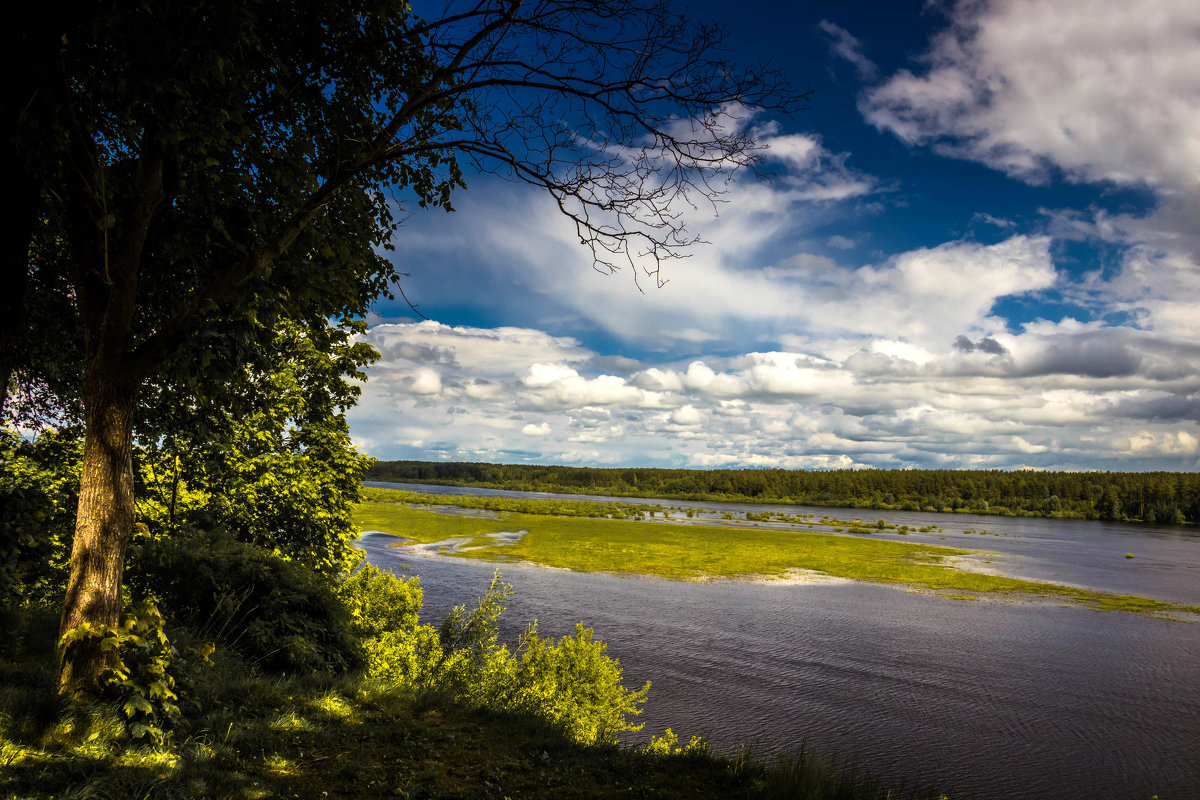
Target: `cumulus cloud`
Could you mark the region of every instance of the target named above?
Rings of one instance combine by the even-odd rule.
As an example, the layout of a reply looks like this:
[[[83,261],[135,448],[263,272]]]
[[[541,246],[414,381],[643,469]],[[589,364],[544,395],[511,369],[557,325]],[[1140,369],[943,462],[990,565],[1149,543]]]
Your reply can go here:
[[[373,326],[368,340],[381,354],[385,362],[407,362],[455,366],[472,370],[473,374],[482,377],[492,373],[505,374],[532,361],[576,363],[591,357],[573,338],[551,336],[539,330],[508,327],[491,328],[453,327],[427,320],[419,323],[383,324]]]
[[[1127,453],[1131,454],[1178,455],[1195,455],[1200,449],[1200,439],[1186,431],[1179,431],[1172,433],[1155,433],[1142,431],[1129,438]]]
[[[812,133],[788,133],[747,116],[775,182],[733,181],[719,217],[687,217],[691,230],[713,244],[666,266],[667,287],[644,294],[630,281],[594,275],[571,227],[547,198],[507,189],[483,202],[465,194],[453,226],[435,219],[404,239],[406,269],[453,250],[458,264],[473,264],[469,282],[435,268],[420,289],[422,308],[459,303],[463,284],[480,295],[481,318],[520,319],[525,327],[449,326],[432,322],[374,325],[365,337],[382,352],[351,421],[356,438],[378,456],[610,464],[824,468],[869,466],[1195,469],[1200,453],[1200,229],[1195,224],[1195,181],[1200,172],[1199,5],[1166,1],[1137,5],[1095,0],[967,0],[952,8],[949,27],[933,41],[920,69],[893,74],[862,95],[860,108],[872,123],[914,145],[981,162],[1025,182],[1092,181],[1150,188],[1158,203],[1151,214],[1047,209],[1043,223],[1031,225],[967,209],[960,238],[890,252],[880,236],[827,224],[885,196],[880,180],[855,170],[852,157]],[[840,26],[825,22],[830,48],[868,79],[872,66],[861,43]],[[1107,247],[1106,263],[1059,269],[1064,240]],[[1020,322],[1002,311],[1019,303],[1030,309],[1050,297],[1076,316]],[[582,331],[611,350],[636,347],[637,360],[544,331]]]
[[[989,315],[1001,298],[1039,291],[1056,285],[1056,273],[1047,236],[1015,235],[994,244],[954,241],[904,252],[873,264],[847,264],[822,254],[800,251],[764,267],[739,266],[723,249],[734,247],[732,238],[703,231],[715,243],[684,263],[672,265],[669,285],[643,294],[628,282],[564,269],[553,248],[534,257],[524,270],[556,304],[569,308],[577,323],[582,320],[623,341],[654,349],[682,346],[708,347],[713,343],[741,337],[750,329],[804,332],[826,338],[833,336],[901,339],[927,347],[939,347],[968,329],[984,335],[1004,325]],[[483,247],[491,237],[502,242],[512,235],[513,225],[484,223],[477,237]],[[535,218],[544,232],[559,223],[551,208]],[[570,232],[562,231],[565,248]]]
[[[843,333],[900,339],[930,347],[954,338],[962,330],[972,328],[999,328],[999,323],[988,316],[999,298],[1048,288],[1055,284],[1056,274],[1049,250],[1050,239],[1021,235],[989,246],[973,242],[953,242],[903,253],[879,265],[864,266],[856,270],[825,273],[806,284],[804,311],[809,320],[808,330],[830,334]]]
[[[677,425],[686,426],[694,426],[702,424],[705,420],[704,415],[690,404],[681,407],[670,413],[670,420]]]
[[[595,464],[646,463],[689,466],[896,467],[1193,468],[1200,453],[1200,346],[1148,332],[1070,321],[1030,323],[1017,333],[973,334],[924,347],[899,339],[875,338],[843,357],[819,354],[819,340],[806,340],[815,353],[775,350],[652,364],[623,377],[596,370],[597,353],[528,329],[491,330],[421,324],[376,326],[365,337],[395,343],[407,331],[427,347],[393,348],[371,369],[361,405],[350,413],[356,439],[378,457],[442,457],[507,461],[552,461]],[[461,343],[512,341],[512,352],[498,363],[471,358]],[[559,361],[543,361],[549,347],[557,349]]]
[[[966,336],[961,334],[955,338],[953,346],[956,350],[967,353],[976,352],[992,355],[1002,356],[1008,354],[1008,350],[1000,342],[989,336],[985,336],[977,342],[973,342]]]
[[[436,371],[428,368],[420,368],[415,371],[411,378],[410,389],[414,394],[421,395],[427,395],[440,394],[443,388],[440,376]]]
[[[1111,324],[1110,329],[1085,335],[1063,329],[1057,338],[1042,340],[1036,352],[1014,353],[1011,365],[1024,375],[1061,374],[1114,379],[1143,373],[1160,379],[1181,371],[1173,346],[1200,338],[1200,231],[1195,222],[1200,168],[1200,4],[1184,0],[1158,0],[1134,4],[1110,0],[981,0],[959,2],[951,8],[948,26],[933,38],[919,69],[899,71],[862,95],[859,107],[867,120],[914,146],[926,146],[941,154],[977,161],[1034,185],[1065,179],[1149,190],[1153,198],[1146,211],[1113,213],[1100,208],[1046,210],[1046,232],[1055,238],[1107,249],[1114,256],[1054,285],[1066,301]],[[972,220],[1010,231],[1018,226],[980,211]],[[963,354],[978,353],[978,339],[964,338],[956,348]]]
[[[931,145],[942,153],[976,160],[1030,182],[1044,182],[1054,168],[1075,180],[1151,186],[1170,191],[1193,191],[1200,167],[1200,47],[1200,4],[1187,0],[1129,3],[1122,0],[993,0],[989,2],[960,2],[955,6],[949,27],[933,40],[920,71],[902,70],[862,97],[861,108],[868,121],[912,144]]]

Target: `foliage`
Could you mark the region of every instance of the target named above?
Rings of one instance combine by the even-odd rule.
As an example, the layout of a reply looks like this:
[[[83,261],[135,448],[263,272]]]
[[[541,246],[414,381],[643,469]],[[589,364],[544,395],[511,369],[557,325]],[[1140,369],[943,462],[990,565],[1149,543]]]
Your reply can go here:
[[[134,739],[145,737],[160,745],[168,729],[180,722],[180,711],[176,701],[174,668],[178,653],[169,641],[164,629],[165,621],[153,601],[145,599],[130,608],[120,626],[96,626],[84,623],[68,631],[61,639],[63,645],[90,639],[99,639],[100,650],[115,652],[115,664],[99,677],[104,699],[114,700],[125,716],[128,731]]]
[[[442,18],[423,19],[403,0],[200,0],[182,7],[167,0],[91,5],[64,15],[43,8],[14,21],[11,39],[25,68],[9,87],[17,117],[7,123],[5,158],[20,222],[5,229],[5,248],[30,257],[2,263],[14,310],[0,317],[0,412],[15,373],[18,397],[50,396],[50,406],[81,416],[85,439],[79,508],[62,625],[116,624],[124,552],[133,530],[134,429],[145,447],[165,442],[170,463],[187,451],[171,442],[169,417],[179,411],[198,432],[190,439],[220,452],[226,438],[206,435],[207,411],[227,408],[241,421],[244,386],[261,390],[267,406],[298,394],[262,382],[282,352],[275,331],[296,329],[319,341],[321,331],[355,324],[396,275],[384,254],[397,227],[398,194],[424,207],[451,209],[451,192],[465,185],[458,160],[546,190],[569,218],[599,267],[658,276],[659,265],[696,241],[674,210],[720,193],[723,177],[755,163],[759,149],[739,109],[786,111],[799,104],[779,74],[766,67],[739,68],[721,59],[722,32],[656,0],[554,0],[449,4]],[[247,542],[269,542],[331,578],[342,572],[337,545],[348,531],[338,508],[306,527],[302,511],[320,506],[321,492],[289,496],[288,479],[305,473],[295,456],[331,446],[355,483],[358,474],[324,408],[316,428],[295,424],[296,417],[247,420],[253,433],[273,438],[268,454],[249,448],[210,474],[215,516]],[[59,665],[62,685],[92,683],[101,662],[86,648],[69,652]],[[223,507],[222,480],[240,491]]]
[[[499,642],[498,623],[513,591],[497,571],[472,608],[456,606],[436,629],[419,623],[420,590],[416,579],[404,581],[368,565],[342,583],[340,591],[354,618],[356,631],[365,638],[369,675],[403,686],[457,699],[486,708],[533,715],[547,720],[574,741],[587,744],[616,742],[619,733],[641,729],[626,718],[640,714],[650,683],[635,692],[622,687],[619,662],[605,655],[606,644],[593,639],[593,631],[578,625],[575,636],[564,636],[558,643],[537,636],[535,621],[521,638],[515,653]]]
[[[169,617],[198,630],[201,637],[215,640],[233,649],[260,668],[273,673],[326,672],[338,674],[362,668],[363,654],[347,611],[327,583],[311,571],[258,546],[238,542],[221,533],[194,534],[177,538],[142,541],[131,547],[128,579],[134,594],[154,594]]]
[[[606,644],[593,640],[593,631],[578,623],[575,636],[564,636],[557,643],[537,636],[536,620],[520,639],[515,655],[498,642],[497,624],[513,588],[503,581],[497,570],[486,591],[469,612],[463,605],[455,608],[443,622],[438,632],[444,657],[435,665],[432,680],[485,707],[534,715],[550,721],[574,741],[584,744],[616,744],[621,733],[642,728],[629,722],[628,717],[639,715],[651,684],[633,692],[622,685],[620,663],[605,654]]]
[[[0,429],[0,605],[58,600],[64,582],[79,487],[79,466],[81,439],[75,432],[47,430],[31,440],[23,438],[10,429]]]
[[[150,393],[145,422],[138,427],[142,479],[138,512],[157,531],[172,531],[184,526],[225,529],[241,541],[276,550],[331,579],[355,564],[351,541],[357,534],[349,515],[361,494],[361,476],[371,461],[351,444],[345,413],[361,392],[351,379],[365,380],[362,368],[378,356],[370,346],[352,339],[364,326],[353,322],[305,327],[286,321],[279,325],[270,346],[268,366],[241,374],[228,388],[223,406],[210,405],[219,395],[214,391],[202,407],[189,409],[189,404],[166,389]]]
[[[122,712],[108,701],[81,706],[63,702],[54,692],[53,676],[40,649],[0,658],[0,796],[36,800],[82,800],[86,798],[173,798],[332,797],[376,800],[381,796],[458,800],[593,798],[600,800],[648,796],[665,800],[708,800],[804,796],[786,792],[789,776],[776,774],[775,763],[713,753],[663,756],[647,754],[639,747],[586,747],[573,742],[544,719],[489,709],[399,688],[376,680],[320,675],[265,675],[222,646],[213,656],[214,666],[202,672],[192,693],[198,706],[188,712],[188,734],[169,737],[160,745],[126,736]],[[813,796],[875,800],[889,794],[829,792]],[[827,791],[838,785],[836,775],[828,774]],[[892,793],[893,800],[918,795]]]
[[[661,737],[652,737],[649,743],[643,747],[645,752],[658,756],[708,754],[711,750],[711,746],[701,737],[692,735],[684,746],[678,746],[678,736],[669,726]]]
[[[423,600],[419,577],[403,580],[391,573],[364,561],[356,571],[338,584],[337,593],[339,598],[349,612],[355,634],[364,638],[375,636],[390,630],[408,629],[416,626]]]
[[[774,469],[733,469],[699,470],[648,468],[587,468],[556,466],[404,461],[377,462],[365,475],[370,480],[478,486],[513,490],[643,497],[810,505],[1138,521],[1166,523],[1200,522],[1200,473],[1141,473],[972,470],[848,470],[809,471]]]
[[[474,607],[469,612],[464,605],[455,606],[439,625],[439,644],[446,653],[456,657],[459,662],[472,673],[483,669],[490,656],[498,649],[498,622],[506,607],[506,600],[514,594],[513,587],[502,580],[500,572],[496,569],[485,593],[479,597]]]
[[[337,586],[338,595],[350,615],[353,632],[362,643],[367,675],[405,686],[413,686],[428,682],[442,653],[437,632],[432,626],[418,624],[423,595],[418,577],[403,580],[368,563],[364,563]]]
[[[537,637],[535,622],[522,638],[518,650],[519,657],[506,705],[510,709],[543,716],[562,729],[575,741],[583,743],[616,743],[621,732],[641,730],[642,724],[630,724],[627,717],[640,715],[650,684],[649,680],[640,690],[630,691],[621,684],[622,672],[618,661],[606,655],[606,644],[593,639],[593,630],[577,623],[575,635],[562,637],[557,643]]]

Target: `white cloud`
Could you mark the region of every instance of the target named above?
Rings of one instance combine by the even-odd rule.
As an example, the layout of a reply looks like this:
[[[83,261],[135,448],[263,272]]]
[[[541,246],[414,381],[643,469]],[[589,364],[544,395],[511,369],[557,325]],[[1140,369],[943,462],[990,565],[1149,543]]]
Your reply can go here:
[[[794,168],[805,169],[812,167],[815,163],[824,153],[818,138],[812,135],[796,134],[771,136],[767,141],[770,157],[783,162]]]
[[[1132,454],[1175,455],[1194,455],[1200,452],[1200,440],[1194,435],[1186,431],[1155,433],[1143,431],[1129,437],[1128,452]]]
[[[1018,452],[1029,454],[1046,452],[1048,448],[1044,445],[1038,445],[1032,444],[1020,436],[1013,436],[1012,440]]]
[[[429,320],[418,323],[382,324],[372,327],[369,340],[386,359],[411,358],[423,362],[455,364],[472,370],[476,375],[509,374],[513,368],[534,361],[575,363],[591,356],[572,338],[551,336],[539,330],[512,327],[484,328],[453,327]]]
[[[674,424],[684,426],[693,426],[702,424],[705,420],[705,416],[693,406],[689,404],[681,407],[671,412],[670,419]]]
[[[928,347],[893,338],[868,338],[843,357],[820,354],[844,347],[841,339],[806,338],[808,352],[781,350],[654,364],[625,377],[593,371],[598,356],[574,344],[560,349],[571,361],[543,361],[547,337],[526,329],[493,330],[410,325],[422,348],[394,347],[371,369],[361,405],[350,413],[356,440],[379,457],[436,457],[509,461],[532,460],[599,464],[654,463],[703,467],[722,465],[822,468],[845,466],[942,466],[1072,468],[1192,468],[1200,446],[1200,344],[1127,328],[1068,320],[1034,322],[1018,333],[997,333],[995,351],[961,350],[950,339]],[[496,362],[445,358],[447,351],[480,339],[494,349],[511,340],[513,348]],[[401,327],[379,326],[368,334],[396,345]],[[585,449],[562,450],[568,442]]]
[[[578,372],[571,367],[561,364],[551,364],[537,363],[530,366],[522,382],[528,387],[543,387],[552,385],[560,381],[573,379],[578,377]]]
[[[411,390],[414,394],[425,395],[440,394],[443,388],[440,376],[436,371],[426,368],[421,368],[416,371],[412,378],[411,386]]]
[[[854,66],[860,78],[867,80],[873,80],[877,73],[877,66],[863,54],[861,42],[846,30],[827,20],[823,20],[817,25],[820,30],[830,38],[830,48],[833,54],[845,60]]]
[[[984,163],[1030,182],[1052,180],[1059,169],[1073,180],[1149,185],[1159,207],[1146,216],[1050,211],[1038,228],[966,209],[965,230],[1006,238],[986,244],[967,237],[898,252],[866,252],[863,244],[887,248],[881,237],[828,224],[882,193],[880,181],[857,172],[819,137],[764,125],[755,131],[778,178],[770,184],[735,180],[715,220],[687,209],[690,229],[712,244],[665,266],[666,288],[641,294],[631,281],[595,275],[571,228],[547,198],[509,190],[482,203],[465,194],[453,225],[435,220],[405,239],[405,270],[453,250],[458,264],[473,264],[469,281],[431,270],[422,308],[460,302],[463,286],[529,327],[452,327],[435,323],[376,325],[367,336],[383,353],[352,416],[355,436],[380,456],[713,466],[856,467],[1195,468],[1200,432],[1200,233],[1195,224],[1200,65],[1191,5],[1120,5],[1074,0],[967,0],[956,7],[952,27],[933,44],[925,70],[895,75],[863,98],[862,107],[874,123],[911,142]],[[1102,243],[1117,255],[1104,271],[1057,272],[1055,239]],[[1057,298],[1079,310],[1078,317],[1018,323],[998,317],[1006,298]],[[637,346],[638,361],[594,352],[573,339],[538,330],[585,331],[610,347]],[[853,64],[863,48],[847,31],[823,25],[838,53]]]
[[[1002,326],[988,315],[999,298],[1048,288],[1056,282],[1056,273],[1049,251],[1050,240],[1045,237],[1014,236],[993,246],[969,242],[952,242],[931,248],[923,248],[903,253],[878,266],[866,266],[851,272],[843,271],[824,273],[821,281],[810,281],[804,294],[793,301],[809,319],[808,330],[830,334],[844,333],[902,340],[931,349],[940,348],[967,329],[990,331]]]
[[[1165,191],[1194,193],[1200,164],[1200,5],[1192,0],[997,0],[957,3],[950,27],[934,40],[919,74],[904,70],[863,96],[861,107],[867,120],[913,144],[931,144],[941,152],[977,160],[1030,182],[1045,181],[1051,166],[1080,181],[1110,181],[1123,185],[1147,184]]]

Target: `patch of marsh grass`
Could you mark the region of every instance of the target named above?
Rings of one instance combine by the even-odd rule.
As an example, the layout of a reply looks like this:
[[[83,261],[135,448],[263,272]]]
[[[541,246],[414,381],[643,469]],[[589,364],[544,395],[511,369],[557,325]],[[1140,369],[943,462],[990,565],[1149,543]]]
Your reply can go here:
[[[452,552],[454,556],[504,562],[514,560],[584,572],[626,573],[678,580],[724,578],[783,577],[792,569],[809,570],[851,580],[912,586],[959,599],[990,594],[1060,599],[1105,611],[1120,611],[1167,617],[1180,614],[1200,615],[1200,608],[1131,595],[1122,595],[962,570],[944,563],[948,558],[974,554],[978,551],[914,543],[854,537],[803,530],[786,530],[523,514],[504,512],[494,519],[453,516],[398,504],[365,503],[359,507],[356,519],[360,527],[404,536],[416,542],[431,543],[458,536],[470,540],[474,549]],[[498,545],[485,534],[513,530],[528,530],[517,542]]]

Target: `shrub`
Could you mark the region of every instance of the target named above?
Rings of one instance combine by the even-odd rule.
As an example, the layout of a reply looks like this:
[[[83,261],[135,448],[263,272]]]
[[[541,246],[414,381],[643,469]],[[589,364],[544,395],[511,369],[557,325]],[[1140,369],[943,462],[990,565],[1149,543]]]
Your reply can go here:
[[[518,651],[520,657],[515,669],[515,689],[506,703],[510,708],[543,716],[561,728],[574,740],[585,744],[616,743],[619,732],[641,730],[642,724],[632,725],[626,717],[639,715],[650,686],[648,681],[640,690],[632,691],[621,685],[622,672],[618,661],[607,656],[605,642],[593,640],[593,630],[577,623],[575,635],[562,637],[557,643],[536,636],[536,622],[522,639]]]
[[[147,737],[157,744],[161,744],[168,729],[180,721],[180,711],[177,705],[175,670],[178,653],[169,641],[164,630],[164,619],[154,603],[147,599],[139,602],[129,610],[119,626],[94,626],[86,622],[67,632],[62,638],[63,645],[89,639],[98,639],[100,650],[115,651],[116,663],[99,677],[104,698],[115,701],[124,714],[126,728],[133,739]]]
[[[521,638],[515,654],[498,642],[497,623],[513,590],[496,571],[487,590],[470,612],[460,605],[449,614],[439,630],[440,656],[433,662],[432,671],[424,677],[424,685],[448,690],[482,707],[532,714],[550,720],[573,740],[585,744],[616,743],[619,732],[640,730],[641,725],[631,724],[626,717],[639,715],[650,686],[649,682],[638,691],[630,691],[621,684],[620,662],[605,655],[606,645],[593,639],[593,631],[578,623],[575,636],[564,636],[557,642],[537,636],[536,620]]]
[[[423,678],[431,675],[442,654],[437,631],[430,626],[419,625],[419,612],[424,598],[418,577],[403,580],[370,564],[363,564],[357,571],[341,582],[336,590],[349,615],[354,634],[361,639],[368,676],[387,679],[406,685],[418,685]]]
[[[134,594],[157,596],[166,615],[196,629],[202,639],[213,639],[233,649],[262,669],[279,673],[317,672],[341,673],[361,669],[366,663],[359,638],[354,634],[352,617],[329,585],[311,571],[258,546],[237,542],[220,534],[195,534],[185,537],[144,542],[131,546],[127,579]]]
[[[706,740],[699,736],[691,736],[688,742],[682,746],[678,746],[678,737],[669,726],[661,737],[652,737],[649,743],[642,748],[643,752],[660,757],[675,755],[700,756],[712,754],[712,747]]]
[[[369,563],[363,563],[360,568],[340,583],[337,588],[337,594],[349,612],[354,632],[365,639],[385,632],[416,627],[423,600],[423,594],[418,576],[404,580]]]
[[[64,587],[77,503],[82,439],[71,432],[46,430],[30,442],[8,428],[0,430],[0,606],[15,606],[35,602],[57,602]]]

